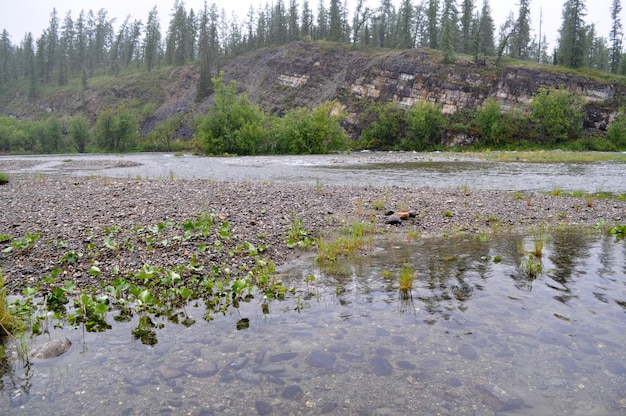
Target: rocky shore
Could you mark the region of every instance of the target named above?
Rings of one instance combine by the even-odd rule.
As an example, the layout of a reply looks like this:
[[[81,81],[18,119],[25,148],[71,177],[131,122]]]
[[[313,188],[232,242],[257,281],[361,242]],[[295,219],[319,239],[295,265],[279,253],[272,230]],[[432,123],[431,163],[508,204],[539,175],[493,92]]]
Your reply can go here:
[[[532,227],[567,226],[592,226],[602,221],[609,225],[626,221],[626,201],[564,197],[535,193],[515,193],[495,191],[477,191],[470,188],[446,190],[390,187],[385,188],[243,182],[239,183],[198,180],[145,180],[29,175],[12,175],[9,183],[0,187],[0,265],[9,294],[19,294],[24,287],[36,285],[56,268],[63,270],[59,279],[72,279],[78,287],[96,284],[114,277],[116,270],[134,270],[145,264],[171,266],[189,261],[193,255],[183,241],[184,223],[195,220],[199,215],[210,215],[218,225],[226,223],[228,237],[235,243],[245,241],[264,248],[263,255],[280,264],[304,253],[301,249],[287,247],[287,234],[297,220],[314,237],[328,235],[355,220],[375,222],[377,232],[406,233],[424,238],[463,233],[472,234],[526,230]],[[242,270],[229,250],[209,250],[205,261],[214,264],[232,264]],[[386,210],[412,210],[416,215],[398,225],[386,224]],[[148,236],[151,226],[158,241],[139,247],[137,235]],[[103,272],[97,275],[88,272],[94,264]]]

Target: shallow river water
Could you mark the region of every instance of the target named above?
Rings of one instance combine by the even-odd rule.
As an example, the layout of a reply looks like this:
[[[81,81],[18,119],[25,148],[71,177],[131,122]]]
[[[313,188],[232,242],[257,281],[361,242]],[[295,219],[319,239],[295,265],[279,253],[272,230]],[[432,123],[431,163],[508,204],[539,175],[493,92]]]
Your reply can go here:
[[[543,235],[542,273],[532,279],[523,269],[536,236],[514,235],[492,236],[486,239],[460,238],[409,241],[375,240],[369,255],[325,270],[309,258],[281,268],[283,279],[298,289],[294,295],[264,307],[260,297],[207,323],[202,305],[189,305],[186,312],[197,322],[188,327],[161,319],[155,346],[144,345],[130,334],[137,322],[113,323],[113,329],[102,333],[89,333],[78,329],[52,330],[51,337],[68,336],[74,345],[58,359],[22,361],[1,379],[0,413],[10,415],[55,414],[179,414],[202,415],[222,414],[445,415],[626,415],[626,243],[597,235],[564,231]],[[409,266],[416,272],[412,290],[399,290],[400,268]],[[34,345],[49,339],[43,336],[33,341]]]
[[[445,188],[469,187],[475,189],[518,191],[549,191],[553,190],[595,192],[599,191],[626,193],[626,163],[538,163],[489,161],[452,153],[393,153],[359,153],[336,155],[230,157],[208,157],[185,155],[177,157],[170,153],[153,153],[114,155],[22,156],[0,156],[0,170],[18,173],[23,172],[45,174],[95,175],[99,176],[162,179],[204,179],[236,181],[296,182],[327,184]],[[24,161],[32,164],[26,168],[12,170],[11,162]],[[114,163],[132,163],[136,166],[116,167]]]
[[[334,265],[332,269],[321,267],[311,257],[280,268],[281,279],[297,290],[284,301],[264,302],[260,295],[208,323],[202,303],[189,304],[185,312],[196,322],[189,326],[157,318],[156,345],[146,345],[132,335],[139,321],[117,322],[108,316],[112,329],[96,334],[77,328],[49,328],[51,333],[23,341],[29,351],[50,339],[65,336],[73,343],[69,351],[58,358],[39,360],[17,357],[0,363],[0,415],[111,414],[276,415],[626,415],[626,241],[580,230],[545,232],[542,257],[538,258],[543,271],[534,277],[525,269],[537,236],[513,234],[408,241],[399,236],[376,239],[367,255]],[[218,180],[251,180],[423,187],[469,187],[483,189],[550,191],[554,189],[626,193],[626,164],[533,164],[456,160],[447,155],[345,155],[302,157],[210,158],[153,154],[116,156],[0,157],[0,170],[32,173],[154,178],[202,178]],[[406,267],[415,272],[412,288],[400,291],[399,276]],[[31,161],[28,168],[7,169],[16,159]],[[133,161],[137,166],[118,168],[110,161]],[[6,342],[7,351],[21,350]]]

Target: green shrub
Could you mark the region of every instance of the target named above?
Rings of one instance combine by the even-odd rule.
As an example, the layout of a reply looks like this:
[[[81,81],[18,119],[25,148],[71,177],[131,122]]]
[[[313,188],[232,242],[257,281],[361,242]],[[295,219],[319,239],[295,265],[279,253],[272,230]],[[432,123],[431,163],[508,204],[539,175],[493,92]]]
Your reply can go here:
[[[478,111],[476,115],[476,123],[482,139],[485,145],[498,145],[501,141],[502,138],[500,125],[501,113],[500,105],[494,100],[490,98],[491,99],[486,100],[482,107]]]
[[[544,143],[551,144],[562,142],[569,138],[574,138],[581,132],[583,117],[583,102],[581,97],[564,89],[546,88],[541,88],[531,103],[531,119],[538,123],[542,134]]]
[[[71,118],[69,122],[68,131],[69,137],[76,149],[79,153],[83,153],[85,150],[87,144],[90,140],[91,135],[90,130],[89,122],[83,115],[78,115]]]
[[[616,148],[621,150],[626,149],[626,115],[624,115],[625,109],[621,109],[621,115],[617,117],[615,121],[610,124],[607,132],[607,136],[610,142],[614,144]]]
[[[399,145],[399,138],[404,137],[405,133],[406,125],[405,111],[392,103],[373,103],[364,111],[361,117],[360,123],[363,127],[358,147],[376,150],[391,150]]]
[[[341,150],[345,148],[346,142],[346,136],[340,124],[341,115],[333,115],[334,102],[328,102],[317,107],[311,111],[303,108],[290,110],[281,118],[274,121],[270,135],[276,148],[269,150],[275,153],[286,154],[323,154],[333,150]]]
[[[136,144],[138,124],[136,119],[125,109],[121,109],[116,112],[112,110],[106,110],[99,114],[95,128],[95,134],[96,144],[101,150],[119,152],[123,152],[132,149]]]
[[[406,133],[406,137],[402,141],[401,147],[405,150],[414,150],[421,151],[431,149],[435,147],[440,143],[447,126],[447,121],[440,108],[436,105],[427,101],[420,101],[406,112],[406,122],[407,126]]]
[[[220,75],[212,80],[215,93],[214,103],[198,126],[198,138],[203,147],[204,153],[212,155],[231,154],[252,155],[258,153],[259,147],[267,139],[267,131],[265,127],[266,117],[259,107],[253,105],[245,95],[236,96],[236,84],[234,80],[226,86],[221,72]]]

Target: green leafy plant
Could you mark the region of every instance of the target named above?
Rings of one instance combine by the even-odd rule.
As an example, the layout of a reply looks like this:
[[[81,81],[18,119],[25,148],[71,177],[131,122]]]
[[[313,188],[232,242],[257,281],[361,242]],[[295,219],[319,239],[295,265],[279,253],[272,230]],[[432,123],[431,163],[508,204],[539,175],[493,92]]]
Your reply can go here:
[[[3,185],[8,183],[9,181],[9,175],[5,172],[0,171],[0,185]]]
[[[616,224],[616,225],[607,229],[608,234],[616,237],[616,240],[623,240],[626,236],[626,224]]]
[[[16,249],[18,249],[27,252],[32,248],[35,243],[41,236],[39,233],[30,234],[32,233],[27,233],[25,237],[21,238],[14,239],[11,243],[11,245],[3,250],[6,254]]]
[[[287,245],[289,248],[293,248],[297,246],[303,248],[313,245],[315,241],[309,237],[310,233],[306,228],[304,228],[302,219],[296,218],[294,213],[291,213],[291,226],[287,233]]]

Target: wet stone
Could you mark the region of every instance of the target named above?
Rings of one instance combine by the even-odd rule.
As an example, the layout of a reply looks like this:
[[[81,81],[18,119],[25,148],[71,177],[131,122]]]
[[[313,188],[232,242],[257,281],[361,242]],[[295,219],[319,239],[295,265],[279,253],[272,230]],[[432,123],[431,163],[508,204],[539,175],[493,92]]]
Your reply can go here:
[[[278,385],[284,385],[287,383],[282,379],[271,374],[266,377],[266,379],[267,381]]]
[[[281,394],[283,398],[285,398],[291,400],[299,400],[304,396],[304,392],[303,391],[299,386],[295,385],[291,385],[284,388]]]
[[[31,355],[32,358],[39,359],[47,359],[57,357],[63,354],[68,351],[71,346],[71,342],[67,337],[62,337],[47,342],[35,350]]]
[[[446,384],[452,387],[461,387],[463,383],[457,378],[453,377],[446,380]]]
[[[259,373],[266,374],[270,374],[275,375],[280,374],[285,372],[285,367],[282,365],[276,364],[272,364],[274,365],[268,365],[261,367],[257,370]]]
[[[341,342],[330,345],[328,348],[329,351],[334,353],[347,352],[352,348],[350,344],[344,342]]]
[[[306,361],[310,366],[318,368],[331,369],[335,363],[336,357],[334,353],[321,350],[317,350],[312,352],[307,356]]]
[[[158,367],[157,370],[159,374],[163,379],[168,380],[174,379],[182,376],[184,373],[180,368],[176,368],[166,365],[163,364]]]
[[[405,360],[401,360],[396,363],[399,368],[405,370],[416,370],[417,368],[418,367],[414,364],[410,362]]]
[[[261,351],[256,354],[254,361],[257,364],[261,364],[264,360],[266,353],[265,351]]]
[[[247,364],[249,360],[247,357],[240,357],[234,361],[230,364],[231,368],[236,369],[234,370],[239,370],[245,367]]]
[[[393,354],[393,351],[389,348],[384,347],[380,347],[375,350],[377,356],[384,357],[389,356]]]
[[[202,361],[198,361],[186,367],[186,371],[190,374],[196,377],[209,377],[214,375],[218,373],[218,368],[216,364],[208,362]]]
[[[376,331],[376,336],[382,337],[391,335],[389,334],[391,333],[387,330],[383,328],[377,328]]]
[[[370,365],[374,374],[380,376],[385,376],[393,374],[393,368],[388,360],[382,357],[373,357],[370,361]]]
[[[476,360],[478,356],[478,355],[476,351],[473,347],[468,344],[463,344],[459,346],[458,351],[459,355],[468,360]]]
[[[525,407],[523,400],[512,396],[506,391],[498,385],[490,383],[477,386],[478,393],[480,394],[483,404],[498,412],[510,411]]]
[[[251,372],[245,369],[240,369],[242,370],[237,371],[237,378],[241,381],[245,383],[252,384],[259,384],[262,380],[262,376],[258,374],[254,373]]]
[[[267,415],[273,412],[273,408],[272,405],[266,402],[262,401],[256,401],[255,404],[255,408],[257,412],[257,414],[262,416]]]
[[[334,402],[328,402],[326,403],[320,407],[320,414],[326,414],[331,412],[335,410],[338,406],[338,404]]]
[[[281,353],[272,355],[269,357],[269,361],[272,362],[278,362],[290,360],[297,357],[297,353],[293,352],[289,352],[287,353]]]

